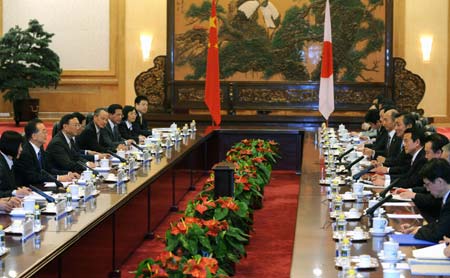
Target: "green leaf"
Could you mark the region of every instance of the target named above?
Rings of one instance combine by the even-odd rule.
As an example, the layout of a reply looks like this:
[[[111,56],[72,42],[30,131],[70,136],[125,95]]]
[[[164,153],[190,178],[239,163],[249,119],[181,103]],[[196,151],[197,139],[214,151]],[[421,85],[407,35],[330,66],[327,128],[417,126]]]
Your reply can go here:
[[[224,219],[228,214],[229,210],[226,208],[217,207],[215,210],[214,217],[216,220],[220,220],[219,221]]]

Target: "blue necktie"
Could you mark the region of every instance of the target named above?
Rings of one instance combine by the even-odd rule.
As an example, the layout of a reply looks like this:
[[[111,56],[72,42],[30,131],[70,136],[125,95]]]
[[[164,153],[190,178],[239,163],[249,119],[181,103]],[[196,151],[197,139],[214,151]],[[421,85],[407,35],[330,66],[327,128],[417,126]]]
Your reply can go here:
[[[42,168],[42,153],[40,150],[37,155],[39,163],[40,168]]]

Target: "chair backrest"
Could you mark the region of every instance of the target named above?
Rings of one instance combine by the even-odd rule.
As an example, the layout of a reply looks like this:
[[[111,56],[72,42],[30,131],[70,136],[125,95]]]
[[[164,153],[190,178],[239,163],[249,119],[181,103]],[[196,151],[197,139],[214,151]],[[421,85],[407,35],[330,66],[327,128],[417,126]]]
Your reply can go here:
[[[86,125],[90,123],[93,119],[93,113],[91,112],[87,114],[86,117]]]
[[[59,132],[61,128],[60,126],[60,122],[58,121],[54,123],[52,131],[52,137],[53,137]]]

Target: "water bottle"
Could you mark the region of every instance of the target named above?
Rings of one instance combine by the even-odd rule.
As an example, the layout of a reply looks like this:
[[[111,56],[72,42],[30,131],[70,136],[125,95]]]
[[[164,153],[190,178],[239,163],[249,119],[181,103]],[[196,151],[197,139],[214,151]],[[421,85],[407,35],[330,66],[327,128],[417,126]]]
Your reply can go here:
[[[340,249],[339,255],[342,263],[343,262],[344,264],[345,260],[349,260],[347,261],[350,262],[350,258],[351,244],[349,238],[345,237],[341,240]],[[343,263],[342,265],[344,265]]]
[[[3,229],[3,225],[0,225],[0,254],[2,254],[6,252],[6,246],[5,237],[5,233]]]
[[[35,235],[34,240],[34,248],[36,249],[40,249],[41,247],[41,238],[39,233]]]
[[[72,210],[72,195],[70,189],[70,187],[68,187],[66,193],[66,210],[68,211]]]
[[[336,217],[336,230],[340,237],[345,237],[346,233],[346,229],[347,223],[345,216],[343,213],[342,213],[337,216]]]
[[[117,193],[120,194],[124,193],[125,181],[125,170],[121,167],[120,167],[117,172],[117,186],[116,184]]]
[[[36,232],[40,231],[41,227],[41,212],[38,205],[35,205],[34,214],[34,224],[33,229],[34,227],[34,232]]]
[[[143,152],[143,163],[145,164],[149,162],[150,158],[150,154],[148,150],[149,149],[144,149]]]

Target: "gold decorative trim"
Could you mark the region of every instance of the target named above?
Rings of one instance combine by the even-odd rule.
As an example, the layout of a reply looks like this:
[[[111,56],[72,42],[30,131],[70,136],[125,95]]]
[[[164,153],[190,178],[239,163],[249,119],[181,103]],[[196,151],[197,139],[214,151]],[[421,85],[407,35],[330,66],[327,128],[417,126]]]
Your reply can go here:
[[[80,85],[85,84],[116,85],[119,83],[118,78],[118,73],[119,69],[118,60],[120,52],[120,45],[119,45],[122,39],[118,35],[124,33],[124,21],[125,5],[124,1],[116,0],[109,0],[109,27],[110,31],[109,44],[109,70],[64,70],[62,71],[60,84],[75,84]],[[3,0],[0,0],[0,30],[3,34]]]

